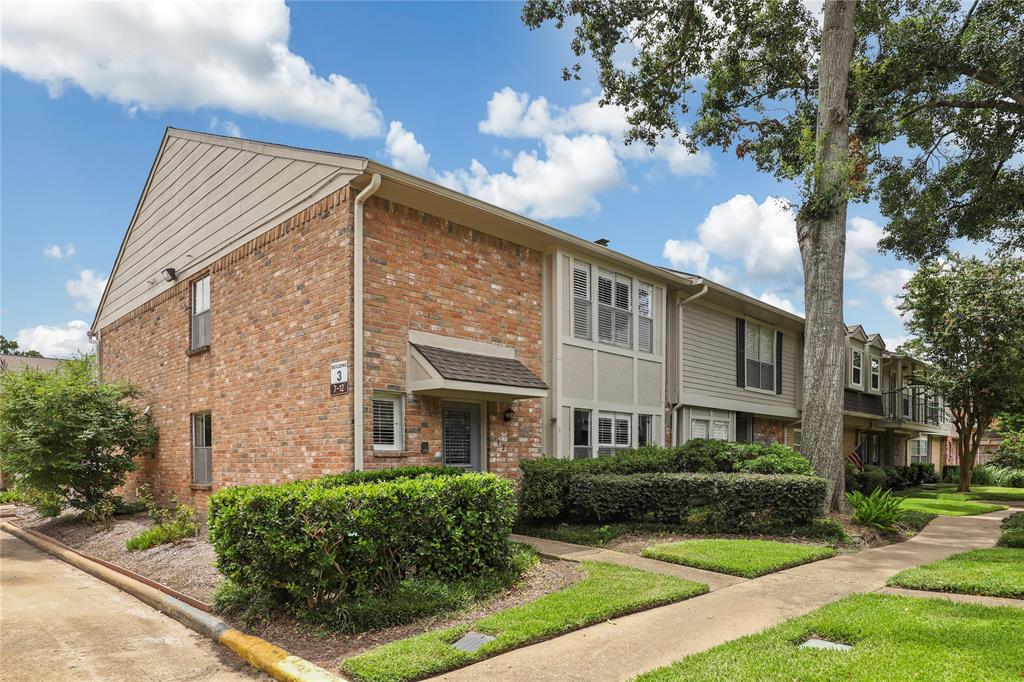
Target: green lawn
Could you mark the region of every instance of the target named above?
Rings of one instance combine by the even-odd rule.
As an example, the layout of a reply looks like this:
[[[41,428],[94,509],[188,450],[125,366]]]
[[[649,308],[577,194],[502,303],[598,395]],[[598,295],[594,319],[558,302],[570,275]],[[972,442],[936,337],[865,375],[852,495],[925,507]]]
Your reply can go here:
[[[377,647],[343,662],[345,670],[360,680],[371,682],[395,682],[418,679],[465,665],[523,645],[542,640],[614,617],[695,596],[707,592],[707,585],[632,568],[593,562],[582,562],[587,575],[585,579],[567,588],[522,605],[503,610],[480,619],[468,625],[431,631]],[[462,652],[450,645],[470,630],[492,635],[496,638],[473,653]]]
[[[829,547],[761,540],[731,539],[702,539],[651,545],[643,550],[642,556],[722,573],[752,578],[794,566],[834,556],[837,552]]]
[[[964,516],[980,514],[1007,509],[1007,506],[952,498],[946,495],[935,493],[923,492],[915,494],[902,496],[901,507],[905,510],[917,511],[946,516]]]
[[[897,495],[935,499],[968,500],[991,500],[1024,501],[1024,488],[1013,488],[994,486],[971,485],[971,493],[960,493],[956,491],[956,486],[951,484],[940,484],[936,490],[923,490],[919,488],[913,488],[893,493]]]
[[[943,560],[904,571],[889,579],[888,585],[913,589],[1016,598],[1024,598],[1024,549],[995,548],[975,550],[954,555]],[[1021,615],[1021,629],[1024,629],[1024,611]]]
[[[1021,610],[1013,607],[990,607],[932,599],[923,599],[870,594],[849,597],[770,629],[684,658],[672,665],[641,676],[639,682],[723,681],[829,682],[836,680],[863,682],[913,680],[932,682],[960,682],[964,680],[1020,682],[1024,664],[1024,630]],[[797,648],[798,644],[811,637],[853,645],[853,650],[842,652]]]

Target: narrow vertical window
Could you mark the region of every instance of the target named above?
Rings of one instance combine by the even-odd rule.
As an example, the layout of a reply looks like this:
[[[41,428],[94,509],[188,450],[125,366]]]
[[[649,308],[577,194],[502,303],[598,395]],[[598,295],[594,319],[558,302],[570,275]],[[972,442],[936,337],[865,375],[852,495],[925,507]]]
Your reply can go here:
[[[401,397],[397,395],[383,394],[373,394],[373,447],[377,450],[403,450]]]
[[[871,357],[870,364],[870,382],[872,390],[880,390],[880,359],[877,357]]]
[[[592,457],[591,426],[591,410],[583,409],[574,409],[573,414],[573,457],[576,459],[585,459]]]
[[[801,448],[802,435],[800,429],[794,429],[792,433],[792,447],[795,451],[800,452]]]
[[[212,415],[208,412],[192,414],[192,483],[198,485],[212,485]]]
[[[581,339],[591,339],[591,324],[592,306],[591,299],[590,266],[584,263],[574,262],[572,269],[572,325],[573,337]]]
[[[192,350],[200,349],[210,345],[210,277],[208,275],[192,283],[191,345]]]
[[[643,352],[653,352],[654,329],[653,308],[653,290],[650,285],[642,284],[638,289],[637,309],[639,318],[638,341],[639,350]]]
[[[771,391],[775,390],[776,365],[775,344],[775,332],[771,327],[747,319],[745,326],[745,387]]]
[[[643,446],[655,443],[653,428],[653,415],[647,414],[642,414],[638,416],[638,445]]]
[[[862,351],[855,350],[851,350],[851,365],[852,369],[851,376],[851,381],[853,385],[863,387],[862,373],[863,355]]]

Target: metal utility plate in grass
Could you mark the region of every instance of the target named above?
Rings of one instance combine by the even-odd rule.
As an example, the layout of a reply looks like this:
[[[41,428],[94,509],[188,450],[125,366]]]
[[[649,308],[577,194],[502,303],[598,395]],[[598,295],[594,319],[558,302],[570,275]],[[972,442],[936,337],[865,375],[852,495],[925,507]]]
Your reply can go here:
[[[852,649],[852,646],[820,639],[813,638],[807,640],[798,646],[801,648],[808,648],[823,649],[837,651],[847,651]]]
[[[452,645],[458,649],[468,653],[474,653],[482,646],[487,643],[494,640],[494,637],[481,633],[471,631],[462,636],[462,637]]]

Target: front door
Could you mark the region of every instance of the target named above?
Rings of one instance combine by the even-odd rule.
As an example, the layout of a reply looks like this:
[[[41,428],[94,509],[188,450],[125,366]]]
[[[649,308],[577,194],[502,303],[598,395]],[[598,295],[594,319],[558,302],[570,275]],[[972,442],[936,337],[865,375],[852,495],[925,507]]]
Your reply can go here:
[[[479,405],[471,403],[444,402],[443,407],[443,423],[442,446],[444,464],[448,466],[461,467],[476,471],[481,471],[481,461],[480,416]]]

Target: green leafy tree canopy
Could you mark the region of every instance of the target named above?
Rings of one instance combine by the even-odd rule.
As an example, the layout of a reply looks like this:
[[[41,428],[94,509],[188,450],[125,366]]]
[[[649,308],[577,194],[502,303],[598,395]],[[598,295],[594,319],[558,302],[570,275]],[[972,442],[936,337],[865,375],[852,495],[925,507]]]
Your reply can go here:
[[[19,349],[19,344],[14,340],[8,339],[2,335],[0,335],[0,354],[30,357],[43,357],[38,351],[32,350],[23,351]]]
[[[48,372],[33,370],[0,372],[0,466],[15,478],[17,488],[39,502],[40,510],[54,516],[63,505],[87,511],[102,503],[110,503],[110,492],[125,481],[127,472],[135,469],[134,457],[149,451],[156,441],[155,430],[137,410],[133,401],[140,396],[136,387],[118,383],[105,383],[98,378],[93,355],[60,363],[57,369]]]
[[[908,283],[900,308],[905,314],[907,327],[914,337],[907,345],[909,351],[930,365],[926,372],[914,378],[915,383],[929,387],[944,396],[959,437],[960,490],[969,490],[970,478],[980,441],[996,413],[1008,405],[1019,404],[1024,394],[1024,259],[1007,255],[987,263],[975,258],[964,258],[956,254],[924,264]]]

